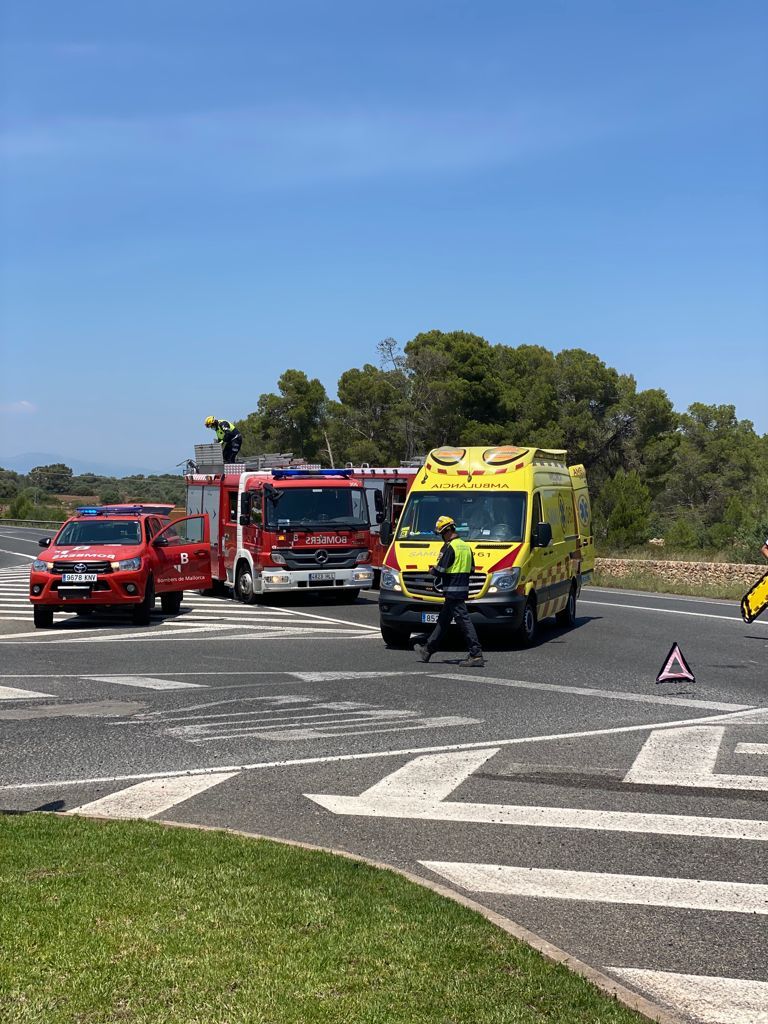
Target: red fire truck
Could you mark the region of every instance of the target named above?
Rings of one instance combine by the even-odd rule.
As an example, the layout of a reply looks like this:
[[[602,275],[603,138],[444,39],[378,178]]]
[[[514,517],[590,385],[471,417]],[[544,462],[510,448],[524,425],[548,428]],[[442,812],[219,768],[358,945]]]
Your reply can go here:
[[[390,536],[393,535],[408,493],[421,466],[414,465],[386,468],[374,467],[364,464],[360,467],[350,467],[353,478],[365,486],[369,500],[369,513],[371,520],[371,562],[376,574],[376,586],[388,546],[380,541],[381,524],[390,524]]]
[[[366,489],[353,470],[278,468],[257,471],[228,464],[221,473],[193,472],[186,474],[188,515],[207,513],[211,524],[211,574],[215,589],[231,588],[239,601],[250,604],[257,596],[290,591],[322,591],[333,593],[339,601],[353,602],[361,589],[370,589],[374,576],[371,560],[371,526]]]

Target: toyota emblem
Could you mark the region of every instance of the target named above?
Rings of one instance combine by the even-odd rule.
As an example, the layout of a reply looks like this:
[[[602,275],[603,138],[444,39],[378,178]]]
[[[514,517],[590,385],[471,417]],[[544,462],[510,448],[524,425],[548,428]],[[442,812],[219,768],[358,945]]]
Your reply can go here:
[[[88,568],[87,563],[78,563],[73,566],[73,571],[77,573],[82,573],[87,572]]]
[[[315,554],[315,559],[319,564],[323,564],[327,562],[329,557],[328,551],[324,549],[319,549]]]

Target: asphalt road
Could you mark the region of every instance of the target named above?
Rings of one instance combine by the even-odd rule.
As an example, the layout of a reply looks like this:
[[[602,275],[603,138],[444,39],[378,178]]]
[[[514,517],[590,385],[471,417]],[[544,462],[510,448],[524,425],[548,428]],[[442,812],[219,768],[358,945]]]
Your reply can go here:
[[[768,620],[743,625],[736,604],[587,588],[578,604],[578,626],[566,631],[545,623],[537,648],[519,652],[500,639],[487,641],[485,670],[458,669],[459,646],[421,665],[410,651],[387,650],[378,635],[375,594],[348,606],[296,599],[246,608],[225,600],[186,596],[181,615],[138,629],[120,618],[59,616],[53,630],[34,631],[24,578],[40,532],[0,527],[0,809],[85,809],[112,816],[141,816],[229,827],[347,850],[404,868],[467,894],[689,1021],[746,1024],[768,1021],[768,672]],[[673,641],[678,641],[697,682],[656,684],[654,680]]]

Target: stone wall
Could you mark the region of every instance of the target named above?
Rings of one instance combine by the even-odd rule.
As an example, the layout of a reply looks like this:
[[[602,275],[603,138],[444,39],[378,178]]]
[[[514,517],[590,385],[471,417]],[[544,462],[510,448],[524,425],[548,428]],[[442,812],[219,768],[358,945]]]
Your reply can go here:
[[[671,583],[682,583],[691,585],[708,584],[735,584],[747,587],[761,577],[768,569],[768,563],[757,564],[740,564],[632,559],[596,558],[595,568],[602,576],[623,577],[638,574],[652,575]]]

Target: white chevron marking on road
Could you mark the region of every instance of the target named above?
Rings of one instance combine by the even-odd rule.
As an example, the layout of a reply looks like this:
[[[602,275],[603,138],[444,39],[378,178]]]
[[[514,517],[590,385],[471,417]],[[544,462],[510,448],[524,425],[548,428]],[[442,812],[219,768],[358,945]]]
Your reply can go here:
[[[768,983],[738,978],[680,974],[668,972],[611,966],[606,966],[605,970],[656,999],[664,1002],[703,1024],[768,1024]]]
[[[684,728],[654,731],[649,736],[624,780],[629,783],[685,787],[748,790],[768,790],[768,776],[755,776],[720,773],[715,773],[716,762],[725,732],[723,726],[692,726]]]
[[[229,772],[204,775],[175,777],[171,778],[165,777],[146,781],[75,808],[66,813],[72,814],[93,815],[128,819],[153,817],[235,776],[239,772]]]

